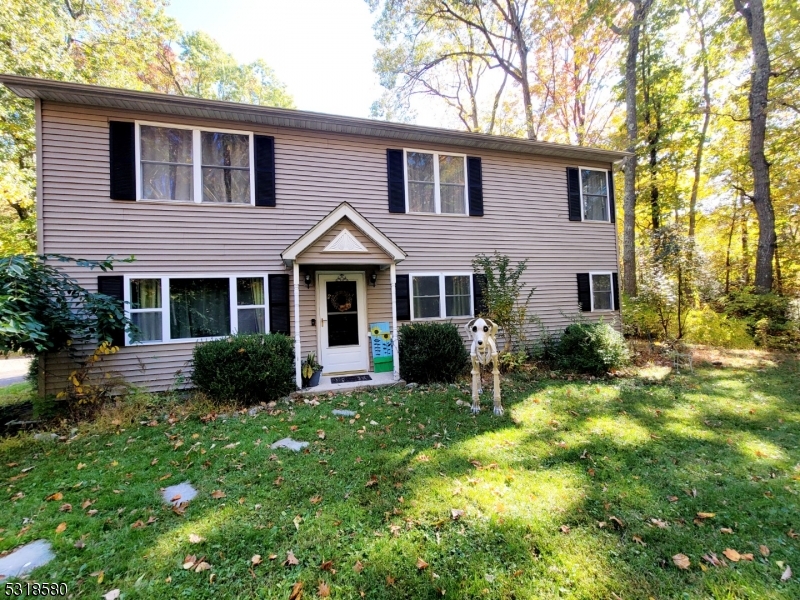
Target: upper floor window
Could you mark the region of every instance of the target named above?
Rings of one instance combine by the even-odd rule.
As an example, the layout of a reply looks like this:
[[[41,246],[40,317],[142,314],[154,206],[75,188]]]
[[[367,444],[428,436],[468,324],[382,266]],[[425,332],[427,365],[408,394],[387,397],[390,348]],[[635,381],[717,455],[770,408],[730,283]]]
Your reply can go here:
[[[205,130],[180,126],[168,126],[137,122],[137,198],[141,200],[156,200],[238,204],[254,204],[253,167],[253,134],[244,132]]]
[[[466,156],[455,154],[405,150],[406,199],[407,203],[406,212],[453,214],[463,215],[468,214],[466,175]]]
[[[413,274],[411,278],[412,300],[412,319],[426,319],[448,317],[471,316],[473,311],[472,284],[472,274]]]
[[[608,183],[608,178],[607,171],[585,168],[580,168],[581,180],[581,197],[582,217],[583,221],[603,221],[608,222],[610,218]]]

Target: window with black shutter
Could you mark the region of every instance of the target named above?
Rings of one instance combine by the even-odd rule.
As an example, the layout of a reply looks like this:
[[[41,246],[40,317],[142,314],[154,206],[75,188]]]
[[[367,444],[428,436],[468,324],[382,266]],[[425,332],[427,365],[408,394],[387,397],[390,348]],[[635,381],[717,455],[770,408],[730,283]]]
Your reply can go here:
[[[255,206],[272,207],[276,206],[275,156],[274,153],[274,137],[269,136],[255,135],[253,140],[255,157],[254,161],[255,171]]]
[[[486,313],[488,309],[486,303],[484,296],[484,292],[487,284],[487,277],[483,274],[473,274],[473,294],[474,302],[473,313],[475,317]]]
[[[135,135],[135,124],[131,122],[109,121],[109,127],[110,199],[115,200],[136,201]]]
[[[124,276],[120,275],[98,275],[97,282],[98,292],[115,299],[122,305],[124,301]],[[107,332],[110,336],[112,345],[123,347],[125,345],[125,332],[124,327],[119,327]]]
[[[590,277],[589,273],[577,273],[577,281],[578,301],[583,312],[588,312],[592,311],[591,298]]]
[[[469,204],[469,216],[484,216],[484,203],[482,179],[482,163],[480,157],[467,157],[468,200]]]

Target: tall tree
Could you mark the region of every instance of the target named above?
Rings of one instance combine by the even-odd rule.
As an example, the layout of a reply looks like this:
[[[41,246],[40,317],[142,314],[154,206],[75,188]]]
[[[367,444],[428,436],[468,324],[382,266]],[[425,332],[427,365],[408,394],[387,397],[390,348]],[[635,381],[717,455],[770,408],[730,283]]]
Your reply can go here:
[[[753,174],[753,193],[751,197],[758,219],[759,231],[754,283],[756,290],[763,293],[771,291],[773,286],[773,260],[776,246],[775,217],[771,198],[770,179],[770,167],[765,155],[769,91],[769,82],[771,74],[769,49],[765,31],[765,16],[763,0],[733,0],[735,8],[745,21],[752,48],[752,67],[748,100],[750,128],[749,158]]]
[[[623,207],[624,216],[623,225],[623,292],[630,296],[637,296],[636,257],[635,240],[637,147],[638,141],[637,94],[637,60],[639,53],[639,41],[641,28],[651,7],[653,0],[629,0],[634,9],[630,20],[624,28],[612,24],[612,29],[619,35],[627,35],[627,45],[625,67],[625,94],[627,146],[626,150],[630,153],[623,162],[624,178],[625,184],[624,188]]]

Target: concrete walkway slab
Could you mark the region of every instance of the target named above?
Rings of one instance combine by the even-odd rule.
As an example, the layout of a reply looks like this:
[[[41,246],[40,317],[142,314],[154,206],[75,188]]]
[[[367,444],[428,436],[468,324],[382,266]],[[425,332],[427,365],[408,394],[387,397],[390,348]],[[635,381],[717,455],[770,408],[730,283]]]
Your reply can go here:
[[[0,559],[0,579],[23,576],[29,573],[34,569],[44,565],[51,561],[55,557],[50,542],[43,540],[37,540],[23,546]]]

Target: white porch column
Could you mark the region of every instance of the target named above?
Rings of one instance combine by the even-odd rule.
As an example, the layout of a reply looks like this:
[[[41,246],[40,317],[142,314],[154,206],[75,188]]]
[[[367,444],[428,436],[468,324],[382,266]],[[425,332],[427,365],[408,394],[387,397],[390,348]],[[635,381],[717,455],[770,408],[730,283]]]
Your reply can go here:
[[[396,266],[393,261],[390,266],[391,297],[392,307],[392,329],[393,351],[393,379],[396,381],[400,379],[399,368],[399,348],[396,309]]]
[[[296,379],[297,388],[300,389],[302,387],[301,364],[301,349],[300,326],[300,313],[299,290],[299,266],[297,262],[293,260],[293,283],[294,305],[294,318],[295,340],[295,357]]]

